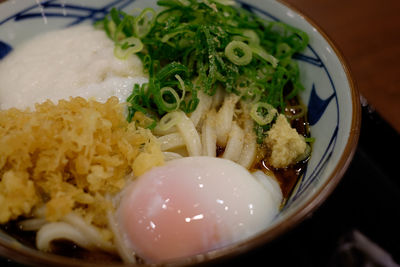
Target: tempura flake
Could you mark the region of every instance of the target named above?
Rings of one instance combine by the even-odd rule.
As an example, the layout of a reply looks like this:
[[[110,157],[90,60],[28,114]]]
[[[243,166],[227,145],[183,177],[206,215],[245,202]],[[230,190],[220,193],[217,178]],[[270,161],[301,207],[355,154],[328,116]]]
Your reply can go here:
[[[102,103],[77,97],[69,100],[62,100],[56,105],[49,101],[36,105],[35,111],[12,109],[0,111],[0,224],[22,216],[28,216],[37,208],[46,205],[46,219],[52,221],[58,220],[73,210],[77,212],[85,210],[86,218],[100,226],[107,223],[106,213],[110,206],[105,196],[119,192],[131,177],[138,176],[154,166],[162,165],[164,160],[158,143],[149,130],[137,127],[134,123],[128,124],[124,115],[124,105],[119,103],[116,97],[110,98],[106,103]]]

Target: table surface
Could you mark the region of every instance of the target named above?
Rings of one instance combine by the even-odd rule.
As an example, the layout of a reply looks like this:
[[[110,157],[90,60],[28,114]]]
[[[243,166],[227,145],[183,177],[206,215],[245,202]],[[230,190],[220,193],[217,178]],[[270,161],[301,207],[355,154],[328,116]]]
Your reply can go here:
[[[400,25],[399,16],[400,6],[400,0],[350,0],[283,0],[300,11],[322,28],[342,53],[349,66],[360,92],[377,111],[396,131],[400,133]]]

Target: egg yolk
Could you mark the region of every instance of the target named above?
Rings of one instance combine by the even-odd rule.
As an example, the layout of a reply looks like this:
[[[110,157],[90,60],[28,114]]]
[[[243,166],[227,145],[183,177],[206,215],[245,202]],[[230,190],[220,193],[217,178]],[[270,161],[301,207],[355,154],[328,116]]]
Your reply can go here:
[[[128,246],[140,257],[149,263],[157,263],[207,252],[250,237],[266,228],[279,210],[271,195],[245,168],[229,160],[209,157],[188,157],[167,162],[164,166],[154,168],[141,176],[126,189],[121,200],[117,213],[121,233]]]

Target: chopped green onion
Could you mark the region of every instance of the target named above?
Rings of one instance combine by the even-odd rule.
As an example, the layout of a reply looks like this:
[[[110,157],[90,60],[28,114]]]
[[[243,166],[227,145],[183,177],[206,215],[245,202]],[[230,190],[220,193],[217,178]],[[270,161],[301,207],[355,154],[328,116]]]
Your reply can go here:
[[[250,110],[250,115],[256,123],[262,126],[271,123],[277,113],[277,110],[271,105],[267,103],[263,102],[258,102],[254,104],[253,104]]]
[[[241,98],[245,100],[249,103],[258,103],[261,98],[262,90],[258,87],[254,85],[252,86],[250,86],[244,89],[244,91],[241,96],[243,97]]]
[[[315,142],[315,138],[313,137],[306,137],[305,140],[306,141],[304,142],[311,143]]]
[[[292,50],[290,46],[286,43],[280,43],[277,47],[276,56],[279,58],[283,58],[289,55],[290,56],[291,56],[291,52]]]
[[[154,24],[156,17],[156,13],[154,9],[150,8],[145,8],[140,14],[139,16],[135,18],[134,23],[134,30],[136,34],[137,37],[142,38],[146,36],[151,30]],[[149,18],[148,16],[150,16],[150,20]]]
[[[177,62],[172,62],[159,71],[156,77],[159,80],[164,80],[178,73],[184,73],[188,71],[186,67],[183,65]]]
[[[180,104],[180,98],[178,94],[173,88],[169,87],[164,87],[160,89],[161,100],[162,102],[160,106],[163,107],[164,110],[170,112],[178,109]]]
[[[181,89],[182,91],[182,95],[180,99],[180,100],[184,100],[186,91],[186,88],[183,80],[180,75],[176,74],[175,77],[178,81]]]
[[[125,16],[122,20],[113,17],[114,24],[115,23],[118,25],[112,37],[114,41],[118,44],[119,41],[127,37],[130,37],[132,34],[132,22],[133,18]]]
[[[183,30],[185,29],[169,33],[165,35],[161,38],[161,42],[165,43],[169,41],[169,39],[170,39],[177,35],[182,33],[187,32],[187,30]]]
[[[240,66],[249,64],[251,62],[252,58],[252,52],[249,46],[243,42],[233,40],[235,41],[232,41],[226,46],[225,51],[225,56],[233,63]]]
[[[133,54],[140,52],[143,48],[143,44],[140,39],[139,39],[135,37],[129,37],[119,42],[119,44],[114,47],[114,54],[117,58],[122,59],[126,59]]]
[[[247,29],[243,31],[243,36],[247,37],[249,41],[249,44],[254,45],[260,46],[260,39],[256,32],[253,30],[251,30]]]
[[[101,21],[96,23],[96,27],[102,27],[115,44],[115,55],[119,58],[126,58],[135,52],[142,61],[149,78],[149,82],[140,86],[135,86],[128,100],[128,121],[138,110],[156,122],[167,113],[179,110],[189,114],[195,110],[199,102],[196,90],[200,90],[209,95],[214,95],[218,87],[224,88],[226,92],[239,95],[248,105],[253,107],[252,116],[256,123],[255,128],[258,142],[266,135],[277,112],[284,112],[287,100],[296,96],[304,88],[301,83],[297,63],[292,57],[308,45],[308,37],[305,32],[280,22],[265,21],[249,11],[233,5],[234,1],[228,0],[157,0],[158,5],[164,7],[160,12],[147,8],[131,15],[115,8]],[[196,86],[192,83],[196,79]]]
[[[259,56],[262,59],[271,64],[273,68],[276,68],[278,64],[278,60],[273,56],[265,51],[263,48],[258,45],[254,44],[251,44],[250,47],[252,52]]]

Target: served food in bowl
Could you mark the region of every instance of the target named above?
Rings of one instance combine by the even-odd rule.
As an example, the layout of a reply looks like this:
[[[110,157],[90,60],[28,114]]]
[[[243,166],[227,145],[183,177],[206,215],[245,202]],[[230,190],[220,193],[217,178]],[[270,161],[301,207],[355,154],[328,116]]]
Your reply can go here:
[[[282,22],[268,21],[230,1],[190,1],[159,1],[160,8],[134,9],[131,14],[115,8],[91,25],[73,26],[39,35],[16,48],[0,62],[0,204],[0,221],[8,234],[42,251],[86,259],[100,253],[110,261],[122,261],[130,263],[165,263],[205,254],[255,238],[283,220],[282,213],[306,170],[315,138],[310,135],[306,105],[299,94],[306,89],[301,80],[301,68],[295,58],[307,48],[309,37],[305,32]]]

